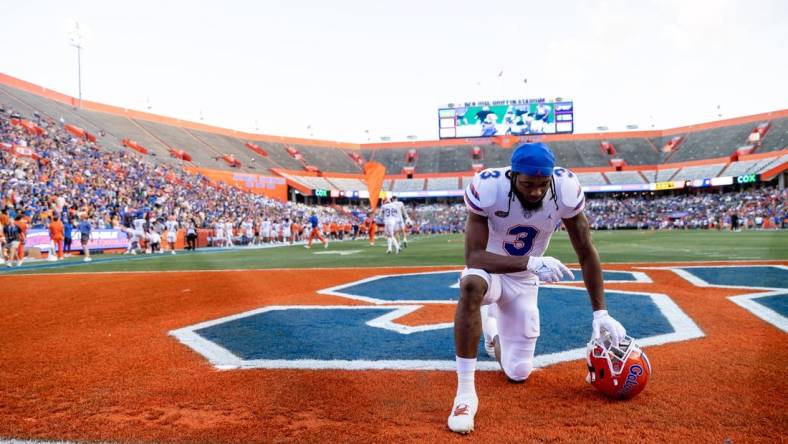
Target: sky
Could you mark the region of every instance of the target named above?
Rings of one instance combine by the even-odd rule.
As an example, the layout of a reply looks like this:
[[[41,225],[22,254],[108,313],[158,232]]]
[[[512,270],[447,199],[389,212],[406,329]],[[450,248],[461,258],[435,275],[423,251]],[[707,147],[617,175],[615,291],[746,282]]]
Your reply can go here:
[[[379,142],[382,138],[438,140],[437,109],[449,103],[517,98],[573,98],[575,105],[575,133],[597,132],[598,125],[617,132],[634,123],[641,129],[661,129],[788,108],[788,1],[776,0],[507,1],[379,0],[222,1],[4,1],[0,36],[0,72],[74,96],[78,96],[77,50],[70,45],[75,21],[82,33],[81,69],[83,99],[254,133],[354,142]]]

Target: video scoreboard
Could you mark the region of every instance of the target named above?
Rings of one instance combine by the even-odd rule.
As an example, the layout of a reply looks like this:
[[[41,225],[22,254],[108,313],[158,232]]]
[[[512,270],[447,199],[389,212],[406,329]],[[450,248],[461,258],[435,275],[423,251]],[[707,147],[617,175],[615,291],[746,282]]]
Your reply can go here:
[[[573,101],[561,98],[553,100],[537,99],[503,100],[494,101],[468,102],[460,104],[451,104],[447,107],[438,109],[439,125],[439,135],[440,139],[483,137],[491,137],[496,136],[570,133],[574,132],[574,112]]]

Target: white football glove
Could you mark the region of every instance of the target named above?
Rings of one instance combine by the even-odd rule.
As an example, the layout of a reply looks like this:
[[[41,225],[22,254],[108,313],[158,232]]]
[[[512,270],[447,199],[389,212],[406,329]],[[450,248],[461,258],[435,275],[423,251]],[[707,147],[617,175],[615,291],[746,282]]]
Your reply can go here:
[[[620,340],[626,336],[626,331],[622,324],[610,316],[607,310],[598,310],[593,312],[592,333],[592,339],[598,339],[601,337],[602,331],[606,331],[610,336],[612,345],[618,348]]]
[[[528,261],[527,270],[537,275],[542,282],[558,282],[566,276],[571,280],[575,279],[572,272],[563,264],[558,260],[552,257],[548,257],[530,256]]]

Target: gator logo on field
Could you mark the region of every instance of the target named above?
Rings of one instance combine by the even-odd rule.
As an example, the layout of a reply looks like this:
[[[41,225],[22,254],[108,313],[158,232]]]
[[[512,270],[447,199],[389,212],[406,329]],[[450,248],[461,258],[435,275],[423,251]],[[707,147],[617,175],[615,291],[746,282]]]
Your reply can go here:
[[[174,330],[171,334],[206,358],[219,369],[253,368],[454,370],[453,315],[459,292],[458,283],[459,271],[378,275],[323,290],[315,296],[315,305],[274,305]],[[718,267],[689,268],[670,268],[685,279],[674,279],[668,284],[653,280],[647,268],[605,272],[605,283],[628,288],[605,291],[608,308],[643,347],[702,337],[703,333],[695,323],[670,297],[671,290],[691,294],[704,285],[727,285],[713,277],[731,275]],[[537,344],[535,364],[541,366],[583,358],[591,327],[590,306],[580,273],[576,271],[576,281],[564,284],[542,286],[539,291],[542,333]],[[749,280],[760,282],[787,282],[785,267],[760,266],[745,270]],[[478,369],[497,370],[499,365],[488,358],[480,343]],[[321,305],[322,294],[347,298],[348,305]],[[785,297],[786,289],[771,288],[760,295]]]

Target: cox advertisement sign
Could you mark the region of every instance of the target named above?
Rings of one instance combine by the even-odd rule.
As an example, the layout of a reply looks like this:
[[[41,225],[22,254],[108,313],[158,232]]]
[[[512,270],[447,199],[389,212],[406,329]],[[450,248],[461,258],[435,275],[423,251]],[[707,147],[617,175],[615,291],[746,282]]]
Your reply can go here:
[[[121,249],[128,247],[128,237],[126,233],[117,229],[93,229],[90,235],[90,239],[88,246],[90,250]],[[38,248],[42,250],[48,250],[50,247],[50,239],[48,230],[42,229],[32,229],[27,232],[25,243],[25,248]],[[81,249],[80,237],[78,230],[72,230],[72,250],[77,250]]]

